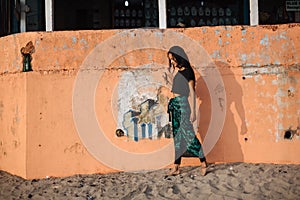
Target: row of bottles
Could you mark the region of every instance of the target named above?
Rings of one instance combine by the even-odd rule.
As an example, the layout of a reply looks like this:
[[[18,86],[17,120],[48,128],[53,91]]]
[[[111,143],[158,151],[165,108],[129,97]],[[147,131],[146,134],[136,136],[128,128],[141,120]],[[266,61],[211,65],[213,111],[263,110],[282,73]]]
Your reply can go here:
[[[208,7],[202,7],[202,6],[198,8],[195,6],[183,6],[185,7],[180,6],[176,7],[172,6],[168,11],[168,27],[184,26],[188,27],[203,26],[229,25],[235,25],[239,23],[238,18],[231,8],[213,7],[212,8]]]
[[[126,1],[121,3],[115,2],[113,10],[113,24],[114,28],[130,28],[151,27],[158,27],[158,7],[157,0],[142,0],[138,1],[133,1],[135,2]]]

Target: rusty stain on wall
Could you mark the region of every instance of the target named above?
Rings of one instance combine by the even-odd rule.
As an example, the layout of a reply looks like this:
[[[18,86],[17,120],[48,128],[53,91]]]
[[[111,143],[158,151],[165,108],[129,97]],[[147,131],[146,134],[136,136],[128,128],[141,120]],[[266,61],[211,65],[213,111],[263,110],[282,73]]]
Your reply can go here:
[[[0,158],[2,158],[2,157],[7,155],[6,148],[5,147],[5,143],[2,141],[0,141]]]
[[[18,105],[16,105],[13,119],[12,120],[12,124],[10,128],[10,130],[12,134],[12,135],[16,136],[17,135],[16,133],[16,129],[18,129],[18,125],[20,121],[19,110]]]
[[[86,151],[84,146],[80,143],[76,142],[76,143],[64,149],[64,153],[69,153],[80,154],[84,154]]]
[[[0,102],[0,120],[4,119],[2,117],[2,116],[4,108],[3,102],[1,100]]]

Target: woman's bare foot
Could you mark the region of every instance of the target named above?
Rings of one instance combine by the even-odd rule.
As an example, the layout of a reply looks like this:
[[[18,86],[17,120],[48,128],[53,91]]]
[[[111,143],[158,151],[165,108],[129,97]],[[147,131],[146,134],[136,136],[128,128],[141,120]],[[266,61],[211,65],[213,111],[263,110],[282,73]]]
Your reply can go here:
[[[206,175],[207,171],[207,167],[203,168],[202,166],[201,168],[201,175],[204,176]]]
[[[171,176],[175,176],[180,174],[180,171],[178,170],[173,169],[168,175]]]
[[[206,162],[207,161],[205,161],[201,163],[201,175],[204,176],[205,176],[207,172],[207,168],[208,166]]]
[[[168,175],[173,176],[179,175],[180,174],[179,165],[175,165],[173,169],[170,171]]]

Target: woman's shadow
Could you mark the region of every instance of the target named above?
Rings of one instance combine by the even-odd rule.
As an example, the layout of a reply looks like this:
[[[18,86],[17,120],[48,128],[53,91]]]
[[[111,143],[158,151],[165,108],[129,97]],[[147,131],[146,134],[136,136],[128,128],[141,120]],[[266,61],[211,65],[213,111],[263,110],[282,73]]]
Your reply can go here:
[[[245,110],[243,104],[243,91],[240,84],[236,79],[236,75],[239,73],[234,73],[231,68],[227,63],[221,62],[215,62],[214,65],[221,75],[224,84],[226,97],[226,116],[222,132],[217,142],[211,151],[205,153],[209,162],[215,163],[216,162],[244,162],[244,157],[243,152],[241,146],[241,142],[247,142],[247,138],[243,138],[246,136],[241,136],[247,133],[246,121],[245,114]],[[212,115],[211,110],[211,97],[207,86],[204,80],[200,75],[196,83],[196,87],[197,101],[201,101],[201,104],[199,105],[200,115],[200,119],[198,125],[198,132],[200,133],[201,141],[204,141],[211,119]]]

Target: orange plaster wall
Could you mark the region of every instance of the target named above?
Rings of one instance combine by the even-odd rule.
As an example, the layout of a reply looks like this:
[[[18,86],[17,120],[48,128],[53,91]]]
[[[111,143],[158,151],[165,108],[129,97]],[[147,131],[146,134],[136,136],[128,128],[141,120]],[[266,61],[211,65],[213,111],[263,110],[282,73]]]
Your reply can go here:
[[[26,133],[27,127],[27,119],[26,96],[26,74],[12,74],[10,75],[2,75],[0,78],[0,133],[0,169],[4,169],[14,174],[17,174],[23,177],[26,177],[26,159],[27,137]]]
[[[87,31],[41,32],[23,33],[0,38],[0,90],[0,169],[16,174],[29,179],[50,176],[64,176],[81,173],[106,173],[116,171],[97,160],[87,151],[78,134],[74,122],[72,107],[73,90],[77,73],[84,60],[98,44],[121,32],[121,30],[106,30],[104,31]],[[207,157],[209,162],[235,162],[300,163],[300,141],[298,136],[290,140],[283,140],[284,131],[291,127],[295,129],[299,124],[300,103],[299,99],[300,25],[292,25],[245,27],[238,26],[232,27],[208,27],[174,30],[184,34],[200,44],[211,57],[221,74],[223,79],[227,99],[226,104],[227,113],[223,131],[217,143]],[[141,152],[163,147],[171,142],[167,140],[158,141],[124,142],[124,138],[116,138],[114,134],[116,124],[111,113],[110,98],[122,72],[133,69],[113,69],[105,69],[105,75],[98,86],[95,96],[96,101],[95,110],[101,124],[106,124],[103,128],[108,135],[112,143],[128,150]],[[198,76],[196,89],[200,106],[201,119],[199,123],[199,139],[204,139],[211,117],[211,103],[208,90],[202,78]],[[117,60],[111,66],[127,66],[134,67],[152,60],[163,65],[168,65],[163,51],[156,51],[150,58],[141,52],[134,52]],[[33,55],[33,72],[21,73],[22,65],[22,58],[19,51],[28,41],[32,41],[36,49]],[[199,161],[193,158],[184,159],[183,165],[196,165]],[[151,33],[155,34],[164,32],[159,30],[147,30]],[[115,163],[121,159],[117,155],[113,155]],[[116,41],[116,45],[122,41]]]
[[[27,91],[28,99],[27,108],[32,112],[28,113],[28,120],[35,123],[28,123],[27,135],[29,139],[27,145],[27,177],[63,176],[67,174],[85,173],[100,172],[104,173],[111,170],[95,160],[87,151],[79,138],[74,125],[72,113],[72,94],[74,78],[74,74],[63,74],[59,73],[50,75],[43,75],[37,72],[27,73],[28,80],[27,87],[31,89]]]

